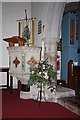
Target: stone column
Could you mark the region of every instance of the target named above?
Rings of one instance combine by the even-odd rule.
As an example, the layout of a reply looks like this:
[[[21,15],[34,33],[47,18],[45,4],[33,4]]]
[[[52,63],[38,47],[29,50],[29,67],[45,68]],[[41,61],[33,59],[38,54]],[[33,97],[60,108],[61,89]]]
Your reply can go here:
[[[49,38],[45,38],[44,42],[45,40],[45,59],[48,58],[50,64],[52,64],[55,71],[57,73],[57,40],[56,38],[47,37]],[[56,75],[54,81],[55,79],[55,83],[57,83],[57,74]]]

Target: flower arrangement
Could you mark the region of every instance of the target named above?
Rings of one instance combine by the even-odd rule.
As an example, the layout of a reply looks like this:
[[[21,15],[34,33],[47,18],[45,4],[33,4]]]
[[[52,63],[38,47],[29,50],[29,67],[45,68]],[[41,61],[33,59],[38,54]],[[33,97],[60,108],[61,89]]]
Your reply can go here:
[[[48,59],[47,59],[43,61],[40,61],[36,64],[35,65],[30,67],[30,76],[28,82],[29,86],[33,86],[31,85],[35,84],[33,85],[43,83],[43,85],[45,85],[51,83],[54,78],[56,74],[56,73],[53,68],[53,65],[49,64],[48,63]]]

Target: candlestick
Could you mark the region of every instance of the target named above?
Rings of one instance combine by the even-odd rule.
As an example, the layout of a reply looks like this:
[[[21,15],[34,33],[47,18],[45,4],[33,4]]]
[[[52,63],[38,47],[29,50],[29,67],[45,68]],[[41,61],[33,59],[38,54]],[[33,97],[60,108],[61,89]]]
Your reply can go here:
[[[18,25],[19,32],[18,33],[20,38],[21,36],[21,22],[19,20]]]
[[[44,40],[42,38],[42,47],[41,58],[42,62],[44,59]]]

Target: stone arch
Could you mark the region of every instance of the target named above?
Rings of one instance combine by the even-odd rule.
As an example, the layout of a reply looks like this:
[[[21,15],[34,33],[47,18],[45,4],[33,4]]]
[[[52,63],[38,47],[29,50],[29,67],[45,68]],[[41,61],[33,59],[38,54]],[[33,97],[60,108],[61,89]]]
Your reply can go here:
[[[66,2],[49,2],[48,5],[47,15],[46,20],[46,28],[45,29],[47,30],[45,30],[47,34],[46,33],[46,38],[52,38],[56,40],[58,40],[59,39],[61,26],[62,18],[63,13]]]

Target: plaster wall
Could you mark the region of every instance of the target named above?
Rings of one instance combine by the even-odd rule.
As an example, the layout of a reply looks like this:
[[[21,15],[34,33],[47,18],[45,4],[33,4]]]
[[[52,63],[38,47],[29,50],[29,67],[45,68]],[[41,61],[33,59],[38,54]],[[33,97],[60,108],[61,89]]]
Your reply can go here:
[[[2,3],[0,1],[0,27],[1,25],[0,30],[0,34],[1,32],[0,37],[0,59],[1,57],[0,62],[0,67],[2,64]]]
[[[31,7],[32,9],[31,9],[32,12],[31,13],[32,14],[32,17],[35,17],[37,19],[35,20],[35,30],[34,31],[35,32],[34,35],[35,35],[35,41],[34,41],[35,42],[35,46],[41,46],[42,43],[42,38],[45,37],[45,32],[47,35],[48,33],[47,34],[45,29],[46,29],[46,17],[47,17],[47,12],[48,12],[48,3],[47,2],[34,2],[32,3],[32,7]],[[38,23],[40,19],[42,21],[42,26],[45,25],[45,28],[44,28],[44,33],[42,31],[41,34],[38,34]],[[42,30],[43,31],[43,30]]]
[[[54,41],[58,41],[60,37],[60,33],[61,27],[62,17],[65,5],[65,2],[36,2],[34,3],[33,1],[32,6],[32,10],[31,14],[32,12],[32,17],[36,17],[35,26],[35,45],[40,46],[41,46],[41,42],[42,38],[44,38],[48,39],[49,42],[51,38],[51,40],[53,39]],[[38,35],[38,23],[40,19],[42,21],[42,25],[45,25],[44,32],[44,33]]]

